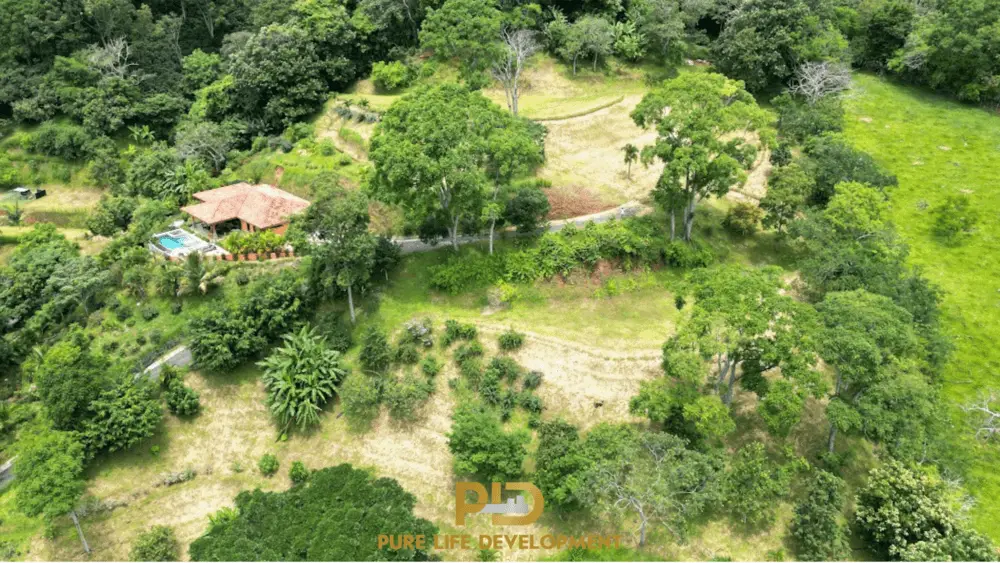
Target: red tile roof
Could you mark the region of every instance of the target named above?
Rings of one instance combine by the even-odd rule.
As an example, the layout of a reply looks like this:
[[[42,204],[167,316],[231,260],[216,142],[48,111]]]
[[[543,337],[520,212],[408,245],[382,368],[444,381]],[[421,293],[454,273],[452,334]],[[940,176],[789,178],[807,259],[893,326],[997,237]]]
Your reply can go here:
[[[308,201],[269,185],[253,185],[243,182],[193,194],[194,198],[203,202],[181,208],[183,211],[203,222],[210,225],[233,219],[239,219],[258,228],[265,229],[286,223],[291,216],[311,205]]]

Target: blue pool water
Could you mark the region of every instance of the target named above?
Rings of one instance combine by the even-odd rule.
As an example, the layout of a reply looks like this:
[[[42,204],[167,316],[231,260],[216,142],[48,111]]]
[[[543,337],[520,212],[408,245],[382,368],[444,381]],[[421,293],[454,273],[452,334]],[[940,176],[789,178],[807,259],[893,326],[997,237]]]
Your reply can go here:
[[[168,236],[163,236],[165,237],[160,237],[159,242],[163,247],[169,250],[173,250],[181,248],[185,246],[182,240],[177,238]]]

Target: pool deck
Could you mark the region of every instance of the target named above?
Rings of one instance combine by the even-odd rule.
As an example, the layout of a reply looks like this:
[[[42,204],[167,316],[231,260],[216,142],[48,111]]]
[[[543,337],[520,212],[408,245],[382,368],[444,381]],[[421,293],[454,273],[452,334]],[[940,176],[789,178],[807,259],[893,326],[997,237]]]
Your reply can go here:
[[[187,230],[179,228],[153,235],[148,247],[153,252],[171,258],[182,258],[195,251],[206,256],[223,256],[230,253],[216,244],[210,243],[200,238]],[[180,242],[180,246],[173,248],[169,248],[160,241],[165,238],[172,239]]]

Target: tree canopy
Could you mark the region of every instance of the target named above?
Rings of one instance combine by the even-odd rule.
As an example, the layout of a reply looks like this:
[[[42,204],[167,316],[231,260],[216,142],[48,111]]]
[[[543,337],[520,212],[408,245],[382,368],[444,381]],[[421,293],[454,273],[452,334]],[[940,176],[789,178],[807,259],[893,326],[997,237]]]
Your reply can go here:
[[[214,519],[207,533],[190,545],[190,558],[196,561],[247,561],[258,560],[291,561],[426,561],[430,553],[407,548],[400,549],[378,548],[377,535],[388,533],[432,536],[438,529],[430,522],[412,515],[417,499],[391,478],[373,478],[368,472],[344,465],[313,471],[307,482],[283,492],[244,491],[237,495],[235,511]]]

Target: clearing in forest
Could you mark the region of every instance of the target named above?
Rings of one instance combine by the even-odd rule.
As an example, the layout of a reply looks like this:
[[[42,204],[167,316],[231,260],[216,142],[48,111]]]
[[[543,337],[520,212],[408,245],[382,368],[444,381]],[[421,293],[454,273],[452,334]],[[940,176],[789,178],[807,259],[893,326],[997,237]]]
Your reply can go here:
[[[975,458],[968,473],[968,490],[974,491],[979,501],[972,512],[975,526],[1000,541],[1000,477],[995,470],[1000,463],[1000,452],[994,444],[975,444],[958,407],[976,398],[984,388],[1000,388],[1000,349],[995,345],[1000,338],[1000,118],[980,108],[972,107],[911,87],[898,86],[870,75],[857,75],[856,80],[860,94],[847,102],[846,135],[857,147],[868,152],[899,178],[899,186],[891,191],[892,219],[904,240],[910,245],[912,263],[921,267],[924,275],[944,290],[942,316],[956,348],[943,374],[944,394],[950,400],[956,423],[956,448],[968,448]],[[963,246],[942,245],[932,234],[931,210],[949,195],[967,194],[982,216],[977,230]]]

